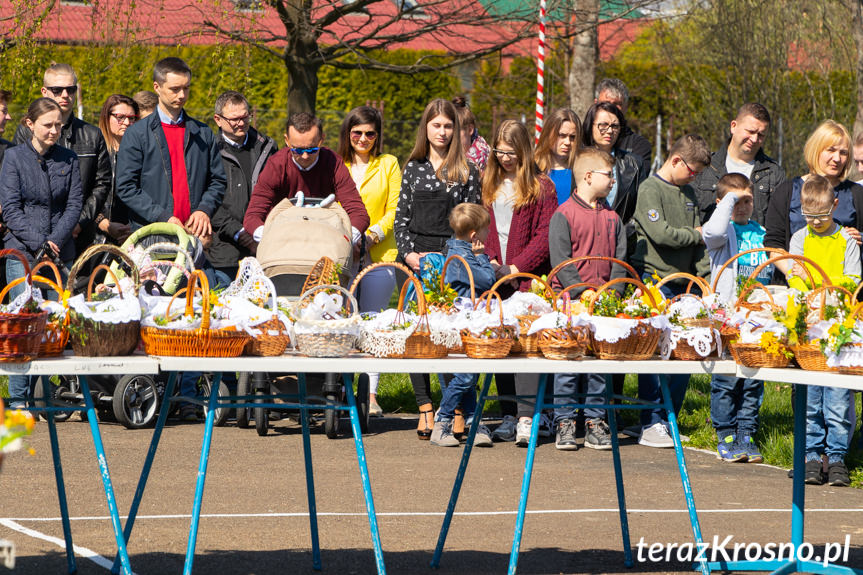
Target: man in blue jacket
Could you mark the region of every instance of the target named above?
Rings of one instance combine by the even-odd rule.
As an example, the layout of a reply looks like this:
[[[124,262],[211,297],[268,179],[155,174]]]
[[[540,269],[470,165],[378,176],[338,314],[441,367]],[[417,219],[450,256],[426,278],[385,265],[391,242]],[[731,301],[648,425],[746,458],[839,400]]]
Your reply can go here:
[[[183,109],[190,93],[191,71],[187,64],[179,58],[169,57],[156,62],[153,73],[154,89],[159,98],[156,112],[131,126],[124,135],[117,157],[116,178],[116,193],[129,209],[132,230],[154,222],[169,222],[183,226],[206,242],[212,232],[210,220],[221,203],[225,192],[226,178],[215,136],[207,125],[188,116]]]

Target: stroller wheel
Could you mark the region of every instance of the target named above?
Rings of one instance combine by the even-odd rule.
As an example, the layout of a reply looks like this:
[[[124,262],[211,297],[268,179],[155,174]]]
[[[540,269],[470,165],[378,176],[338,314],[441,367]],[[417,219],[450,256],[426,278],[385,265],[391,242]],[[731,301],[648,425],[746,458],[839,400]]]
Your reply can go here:
[[[238,374],[237,383],[237,396],[250,395],[250,373],[246,372],[242,372]],[[248,428],[250,420],[251,408],[241,407],[236,407],[236,420],[238,428]]]
[[[63,398],[63,394],[80,393],[80,386],[77,376],[51,375],[41,377],[49,377],[51,394],[52,399],[56,402],[63,401],[69,402],[73,400]],[[44,392],[42,381],[37,381],[34,391],[34,399],[37,406],[45,406],[44,397]],[[75,411],[54,411],[54,420],[57,422],[63,422],[68,420]],[[43,412],[40,416],[47,421],[47,414]]]
[[[269,412],[268,408],[262,407],[254,407],[255,428],[258,436],[266,436],[268,432],[269,420]],[[255,396],[268,394],[269,389],[269,379],[267,373],[255,373],[253,377],[254,392]],[[260,399],[255,399],[255,403],[263,403],[266,401],[262,398]]]
[[[146,427],[154,423],[158,413],[159,397],[155,382],[152,377],[144,375],[126,375],[119,380],[113,393],[113,412],[116,420],[129,429],[137,429]]]

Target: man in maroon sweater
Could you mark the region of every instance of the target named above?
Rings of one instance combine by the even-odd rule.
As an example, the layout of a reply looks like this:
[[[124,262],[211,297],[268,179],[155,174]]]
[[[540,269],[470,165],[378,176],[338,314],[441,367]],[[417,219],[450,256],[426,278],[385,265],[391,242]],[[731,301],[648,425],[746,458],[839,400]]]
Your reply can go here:
[[[262,171],[252,193],[243,221],[243,228],[252,233],[255,240],[260,241],[266,217],[272,208],[284,198],[291,198],[302,192],[305,197],[325,198],[332,193],[347,213],[353,228],[353,243],[357,244],[370,222],[369,217],[352,177],[344,162],[332,150],[321,146],[324,138],[321,120],[308,113],[299,113],[291,116],[288,122],[285,137],[286,147],[272,156]]]

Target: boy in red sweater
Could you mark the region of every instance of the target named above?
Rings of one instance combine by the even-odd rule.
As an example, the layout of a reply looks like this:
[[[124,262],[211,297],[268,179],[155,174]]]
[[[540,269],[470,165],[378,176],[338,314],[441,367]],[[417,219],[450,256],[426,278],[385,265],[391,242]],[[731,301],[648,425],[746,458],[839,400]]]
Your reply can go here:
[[[606,198],[614,182],[614,158],[607,153],[594,148],[586,148],[579,153],[574,170],[574,190],[569,199],[560,206],[551,219],[549,231],[550,258],[552,266],[578,256],[607,256],[623,260],[626,256],[626,238],[624,226],[618,215],[609,207]],[[598,286],[614,278],[626,276],[625,268],[618,264],[604,261],[590,260],[564,267],[553,279],[553,287],[558,289],[584,282]],[[603,374],[557,374],[554,379],[555,402],[571,398],[574,393],[588,393],[585,404],[602,404],[605,383]],[[585,447],[602,450],[611,449],[611,435],[606,421],[607,415],[605,409],[585,408],[587,422],[584,443]],[[575,408],[555,408],[556,447],[560,450],[577,450],[575,419]],[[586,288],[582,287],[570,290],[570,297],[578,298]]]

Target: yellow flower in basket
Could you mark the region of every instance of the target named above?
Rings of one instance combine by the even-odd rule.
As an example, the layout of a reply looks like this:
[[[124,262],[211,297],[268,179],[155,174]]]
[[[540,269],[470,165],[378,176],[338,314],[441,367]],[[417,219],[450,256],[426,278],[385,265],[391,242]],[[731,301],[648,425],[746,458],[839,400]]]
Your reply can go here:
[[[640,296],[640,301],[649,308],[651,308],[661,314],[665,313],[667,302],[664,295],[656,285],[661,279],[655,271],[650,280],[645,281],[645,285],[649,294],[645,293]],[[652,308],[650,296],[652,296],[653,300],[656,304],[656,308]]]

